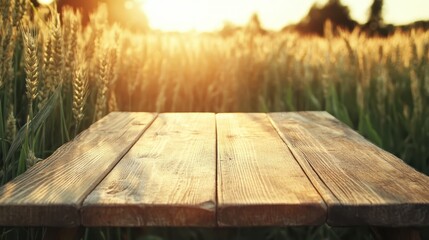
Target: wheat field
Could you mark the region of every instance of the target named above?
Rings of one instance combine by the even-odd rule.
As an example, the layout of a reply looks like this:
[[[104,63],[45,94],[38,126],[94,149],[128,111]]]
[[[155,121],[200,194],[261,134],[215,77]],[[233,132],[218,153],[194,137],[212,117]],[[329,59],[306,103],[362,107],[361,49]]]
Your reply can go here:
[[[1,17],[0,22],[0,177],[3,184],[22,173],[93,123],[111,111],[155,111],[160,112],[177,111],[250,112],[324,110],[329,112],[377,145],[394,154],[419,171],[429,174],[429,31],[398,32],[387,38],[369,38],[357,30],[351,33],[341,31],[334,36],[328,24],[325,30],[327,38],[305,37],[292,33],[273,33],[258,35],[243,31],[229,37],[223,37],[216,33],[136,33],[108,23],[106,6],[102,6],[90,16],[90,24],[83,26],[81,13],[68,7],[59,12],[54,7],[37,9],[25,0],[0,0]],[[326,227],[287,230],[287,234],[297,232],[311,240],[326,236],[336,239],[341,238]],[[3,230],[2,238],[8,239],[8,230]],[[356,237],[369,236],[364,232]],[[28,233],[25,238],[35,237]],[[350,234],[351,230],[341,234]]]

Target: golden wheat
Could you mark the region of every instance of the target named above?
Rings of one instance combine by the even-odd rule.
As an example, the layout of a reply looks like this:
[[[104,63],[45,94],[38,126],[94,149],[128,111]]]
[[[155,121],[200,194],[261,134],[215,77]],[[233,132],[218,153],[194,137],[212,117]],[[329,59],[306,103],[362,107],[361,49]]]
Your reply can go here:
[[[54,82],[54,86],[62,85],[63,83],[63,74],[64,70],[63,43],[63,39],[60,20],[58,16],[54,22],[54,26],[53,26],[51,34],[52,34],[52,43],[53,57],[49,60],[53,61],[51,66],[54,66],[52,73],[53,78]]]
[[[82,63],[77,69],[74,74],[73,83],[73,102],[72,107],[73,117],[78,124],[83,119],[84,115],[84,108],[87,94],[88,82],[87,75],[85,67],[84,67]]]
[[[35,100],[38,94],[38,89],[39,79],[38,81],[39,73],[39,62],[37,48],[37,32],[32,29],[23,29],[22,32],[24,40],[24,49],[25,61],[24,68],[26,75],[26,91],[27,97],[31,107],[34,100]]]
[[[100,49],[98,62],[97,83],[97,95],[95,109],[96,109],[95,116],[95,120],[101,119],[106,113],[107,96],[109,83],[109,68],[110,66],[108,62],[108,55],[107,55],[109,51],[107,48],[102,48],[104,49]]]
[[[82,25],[81,21],[82,17],[79,11],[75,11],[70,8],[64,8],[62,14],[63,26],[62,30],[62,34],[64,37],[64,43],[63,48],[65,60],[64,65],[64,74],[65,76],[64,83],[67,92],[73,77],[73,71],[74,73],[77,66],[77,62],[78,58],[75,56],[79,53],[78,46],[78,39],[81,32],[81,25]]]

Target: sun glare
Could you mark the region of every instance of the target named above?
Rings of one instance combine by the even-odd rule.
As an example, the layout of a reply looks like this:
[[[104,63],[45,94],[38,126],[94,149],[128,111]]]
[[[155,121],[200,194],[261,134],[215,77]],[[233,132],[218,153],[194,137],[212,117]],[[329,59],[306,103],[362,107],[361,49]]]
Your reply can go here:
[[[149,0],[141,2],[141,10],[147,15],[151,28],[169,31],[187,31],[191,30],[204,31],[209,31],[219,27],[223,23],[218,21],[217,16],[209,10],[209,5],[204,3],[204,1],[184,0],[180,1],[174,0]]]
[[[38,3],[42,5],[48,5],[54,2],[54,0],[37,0]]]
[[[272,30],[279,30],[288,24],[297,23],[307,14],[309,9],[315,2],[321,5],[329,0],[302,0],[298,1],[274,0],[215,0],[143,0],[125,0],[125,9],[134,9],[139,8],[146,14],[151,28],[166,31],[188,31],[192,30],[201,31],[211,31],[222,28],[224,22],[230,22],[241,26],[247,23],[250,17],[254,13],[258,13],[263,26]],[[421,19],[427,19],[428,17],[426,9],[429,5],[429,0],[414,0],[416,4],[409,4],[400,0],[386,1],[384,8],[384,19],[386,23],[401,24]],[[368,10],[373,0],[343,0],[344,4],[350,7],[352,17],[360,23],[366,23],[368,16]],[[37,0],[40,2],[49,2],[53,0]]]

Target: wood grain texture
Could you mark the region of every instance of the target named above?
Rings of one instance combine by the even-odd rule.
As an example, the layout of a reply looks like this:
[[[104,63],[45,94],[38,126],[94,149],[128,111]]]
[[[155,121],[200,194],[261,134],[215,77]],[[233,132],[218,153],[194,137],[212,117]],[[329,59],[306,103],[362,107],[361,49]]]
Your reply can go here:
[[[273,226],[296,225],[307,225],[324,224],[326,216],[326,207],[322,199],[313,186],[271,124],[265,113],[230,113],[230,114],[216,114],[218,141],[218,224],[222,226]]]
[[[216,146],[215,115],[211,113],[166,113],[160,115],[142,137],[85,201],[82,210],[82,223],[87,226],[215,226],[216,188]]]
[[[0,225],[7,226],[76,226],[80,224],[79,208],[87,195],[113,167],[142,134],[147,126],[152,122],[156,115],[149,113],[122,113],[116,112],[110,114],[93,125],[74,139],[61,147],[45,160],[37,164],[24,173],[0,188]]]
[[[327,113],[323,112],[302,112],[300,113],[273,113],[269,114],[284,140],[312,180],[328,206],[328,223],[332,225],[368,225],[391,226],[429,225],[429,177],[419,173],[391,154],[377,147]]]

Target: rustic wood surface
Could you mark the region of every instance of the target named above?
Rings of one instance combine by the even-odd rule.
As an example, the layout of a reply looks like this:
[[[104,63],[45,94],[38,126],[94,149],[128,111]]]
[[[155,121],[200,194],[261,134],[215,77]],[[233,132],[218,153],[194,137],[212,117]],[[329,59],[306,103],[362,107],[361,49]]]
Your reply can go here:
[[[325,112],[303,112],[301,113],[273,113],[269,114],[284,140],[288,144],[296,158],[301,164],[328,205],[328,217],[327,222],[331,225],[369,225],[390,226],[429,225],[429,177],[416,171],[394,156],[384,151],[370,143],[361,136]]]
[[[60,148],[50,157],[32,167],[28,171],[0,188],[0,226],[243,226],[285,226],[327,224],[338,226],[366,225],[381,226],[416,226],[429,225],[429,177],[414,170],[393,155],[375,146],[326,112],[254,113],[229,113],[225,114],[201,113],[167,113],[158,115],[150,113],[123,113],[115,112],[100,120],[73,140]],[[398,228],[398,234],[409,235],[410,231]]]
[[[261,226],[284,225],[307,225],[324,224],[326,216],[325,204],[313,186],[271,124],[266,114],[262,113],[251,114],[236,113],[232,114],[216,114],[218,138],[218,224],[222,226]]]
[[[79,209],[84,199],[88,194],[101,180],[121,158],[141,135],[147,126],[153,121],[155,114],[145,113],[112,113],[82,133],[72,141],[62,146],[50,157],[32,167],[26,172],[0,188],[0,225],[5,226],[76,226],[80,224],[80,218]]]
[[[82,211],[82,223],[87,226],[215,226],[216,222],[215,210],[216,206],[216,148],[215,115],[211,113],[161,113],[152,125],[122,160],[87,198],[84,203]]]

